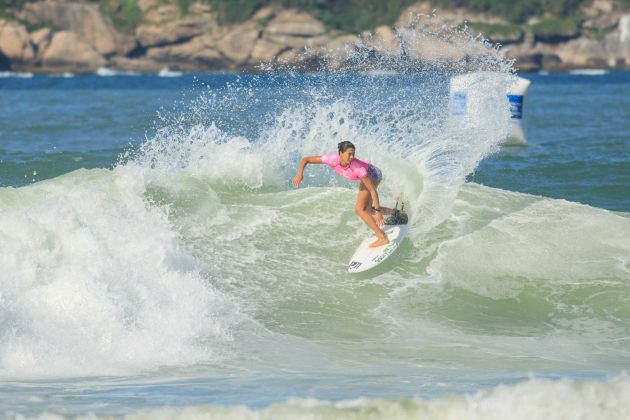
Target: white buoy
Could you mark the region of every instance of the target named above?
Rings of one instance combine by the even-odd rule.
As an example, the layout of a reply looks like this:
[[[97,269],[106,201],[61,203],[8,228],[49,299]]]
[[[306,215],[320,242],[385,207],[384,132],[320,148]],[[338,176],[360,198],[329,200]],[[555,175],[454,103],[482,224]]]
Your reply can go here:
[[[474,112],[483,108],[477,105],[483,98],[484,80],[488,79],[488,72],[476,72],[456,76],[450,79],[450,114],[453,123],[464,127],[483,125],[485,116],[481,112]],[[507,88],[507,105],[510,111],[511,129],[503,144],[512,145],[522,145],[526,143],[523,120],[525,115],[524,109],[526,93],[531,81],[517,76],[515,82]]]
[[[517,145],[526,144],[526,138],[524,128],[524,110],[526,94],[531,82],[530,80],[524,78],[518,77],[516,82],[508,88],[508,92],[507,94],[509,103],[511,118],[511,132],[504,144]]]

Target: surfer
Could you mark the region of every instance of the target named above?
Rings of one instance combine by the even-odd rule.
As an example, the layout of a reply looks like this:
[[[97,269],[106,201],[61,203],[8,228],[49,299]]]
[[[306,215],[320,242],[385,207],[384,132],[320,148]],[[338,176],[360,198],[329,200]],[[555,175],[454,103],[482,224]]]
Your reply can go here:
[[[382,179],[382,173],[377,167],[367,162],[355,158],[355,146],[349,140],[338,143],[338,153],[326,154],[319,156],[306,156],[301,161],[297,173],[292,182],[293,187],[298,187],[303,180],[303,173],[307,164],[325,164],[334,169],[337,174],[352,181],[360,181],[359,191],[355,207],[355,211],[358,215],[377,235],[377,239],[368,246],[372,248],[388,244],[389,240],[380,227],[385,224],[380,205],[377,188]]]

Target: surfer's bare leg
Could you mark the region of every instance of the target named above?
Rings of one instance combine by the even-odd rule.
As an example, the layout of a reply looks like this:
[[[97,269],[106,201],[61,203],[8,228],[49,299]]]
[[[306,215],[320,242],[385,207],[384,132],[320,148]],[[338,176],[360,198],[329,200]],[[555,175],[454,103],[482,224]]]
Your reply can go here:
[[[355,207],[355,211],[359,216],[377,235],[377,240],[368,245],[371,247],[376,247],[388,244],[389,242],[387,237],[377,224],[371,213],[372,213],[372,200],[369,192],[361,183]],[[376,185],[378,185],[378,181],[376,181]]]

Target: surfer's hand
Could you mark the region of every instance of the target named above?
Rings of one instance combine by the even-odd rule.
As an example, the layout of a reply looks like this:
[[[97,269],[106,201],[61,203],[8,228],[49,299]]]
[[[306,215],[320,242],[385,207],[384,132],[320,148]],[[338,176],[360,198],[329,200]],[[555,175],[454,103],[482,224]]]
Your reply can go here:
[[[379,212],[375,212],[374,218],[376,222],[376,223],[379,227],[383,227],[385,224],[384,219],[381,213]]]
[[[292,181],[292,183],[293,187],[297,188],[301,183],[303,181],[303,177],[302,174],[297,174]]]

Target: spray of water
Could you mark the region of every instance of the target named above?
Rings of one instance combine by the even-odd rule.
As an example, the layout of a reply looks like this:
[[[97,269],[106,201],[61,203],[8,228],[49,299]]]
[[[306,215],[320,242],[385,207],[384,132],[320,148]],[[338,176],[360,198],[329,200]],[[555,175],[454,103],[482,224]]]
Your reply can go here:
[[[460,28],[448,27],[436,16],[415,15],[405,25],[394,29],[392,37],[367,33],[356,42],[332,51],[306,49],[293,64],[279,63],[262,67],[263,74],[244,76],[222,89],[206,90],[182,112],[164,115],[156,136],[144,144],[131,163],[160,171],[183,170],[192,175],[209,177],[214,182],[241,183],[251,187],[272,186],[285,189],[302,155],[321,155],[335,150],[340,140],[351,140],[358,146],[357,155],[383,168],[386,179],[382,189],[391,196],[403,191],[409,199],[416,231],[426,231],[448,217],[454,199],[465,179],[485,156],[493,152],[509,132],[509,117],[505,93],[513,77],[511,63],[502,56],[498,48]],[[452,78],[463,74],[475,74],[466,87],[475,92],[477,98],[467,120],[455,120],[451,117],[449,90]],[[333,177],[314,171],[311,181],[316,185],[338,183]]]

